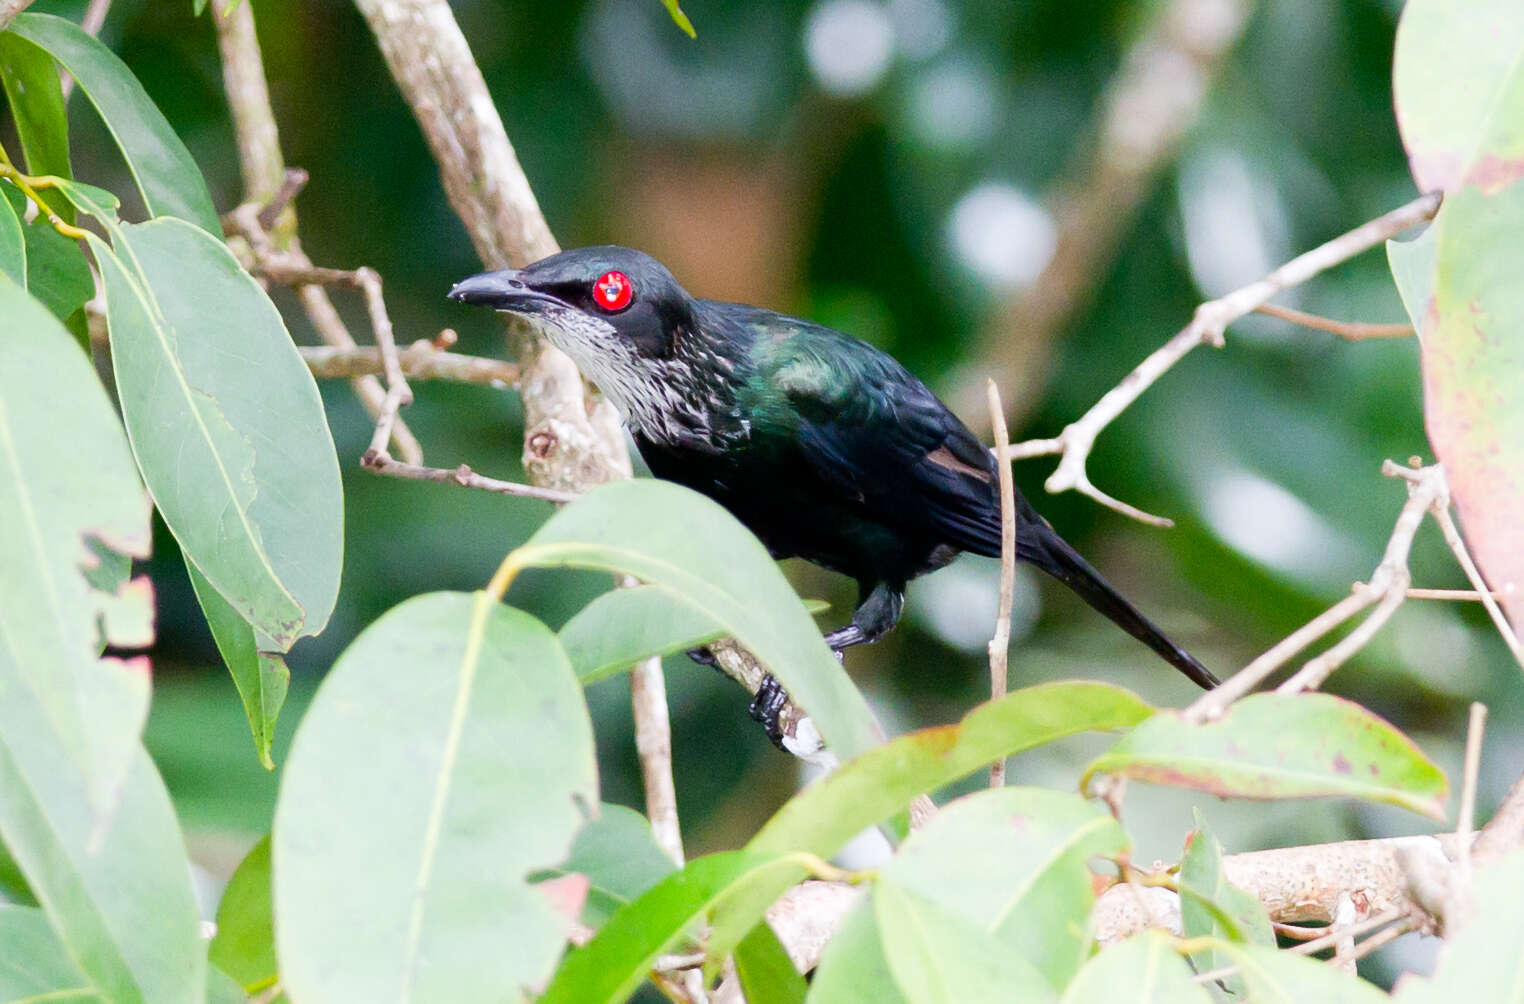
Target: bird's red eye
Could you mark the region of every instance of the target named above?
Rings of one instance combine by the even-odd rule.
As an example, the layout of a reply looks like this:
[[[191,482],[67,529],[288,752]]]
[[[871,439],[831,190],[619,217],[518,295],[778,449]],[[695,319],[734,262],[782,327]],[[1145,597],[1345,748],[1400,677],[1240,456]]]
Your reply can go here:
[[[608,271],[599,277],[593,285],[593,298],[599,307],[608,312],[620,311],[629,306],[633,298],[634,290],[632,281],[623,273],[618,271]]]

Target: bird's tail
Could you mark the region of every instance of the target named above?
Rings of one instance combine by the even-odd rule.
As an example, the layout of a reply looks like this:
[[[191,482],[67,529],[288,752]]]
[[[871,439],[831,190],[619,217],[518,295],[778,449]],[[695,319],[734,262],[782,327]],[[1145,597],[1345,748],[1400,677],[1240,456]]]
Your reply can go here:
[[[1017,557],[1061,581],[1092,607],[1139,640],[1201,687],[1209,689],[1221,682],[1196,659],[1172,641],[1115,590],[1069,545],[1052,528],[1024,499],[1019,501],[1017,526]]]

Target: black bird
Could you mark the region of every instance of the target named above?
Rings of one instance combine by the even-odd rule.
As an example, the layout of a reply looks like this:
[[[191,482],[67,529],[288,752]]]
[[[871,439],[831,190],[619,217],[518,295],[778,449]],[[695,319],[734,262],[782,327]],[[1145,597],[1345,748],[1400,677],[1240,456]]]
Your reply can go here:
[[[898,623],[908,580],[946,565],[962,551],[999,557],[1002,525],[992,452],[919,380],[883,351],[833,329],[762,308],[692,298],[661,263],[641,252],[611,245],[567,250],[523,268],[478,274],[453,286],[450,298],[527,317],[570,357],[618,408],[652,474],[697,490],[725,506],[779,558],[798,556],[855,578],[860,600],[849,624],[825,636],[834,651],[878,640]],[[1169,639],[1098,575],[1018,493],[1017,557],[1060,580],[1092,606],[1206,689],[1219,682],[1198,661]],[[752,708],[773,732],[784,695],[772,684]]]

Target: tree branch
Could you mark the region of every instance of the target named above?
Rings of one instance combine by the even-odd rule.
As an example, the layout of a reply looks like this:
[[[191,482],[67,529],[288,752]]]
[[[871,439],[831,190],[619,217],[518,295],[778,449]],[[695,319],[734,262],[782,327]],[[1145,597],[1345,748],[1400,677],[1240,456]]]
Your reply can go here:
[[[30,6],[33,0],[0,0],[0,30],[4,30],[13,18]]]
[[[1077,490],[1114,510],[1155,525],[1170,526],[1172,521],[1144,513],[1101,492],[1091,482],[1085,466],[1098,434],[1158,379],[1198,345],[1223,346],[1226,326],[1265,304],[1272,297],[1337,265],[1434,216],[1442,196],[1433,192],[1358,227],[1286,263],[1258,281],[1198,307],[1191,322],[1136,367],[1082,416],[1053,439],[1033,441],[1013,446],[1013,456],[1020,458],[1061,453],[1060,464],[1044,484],[1049,493]]]

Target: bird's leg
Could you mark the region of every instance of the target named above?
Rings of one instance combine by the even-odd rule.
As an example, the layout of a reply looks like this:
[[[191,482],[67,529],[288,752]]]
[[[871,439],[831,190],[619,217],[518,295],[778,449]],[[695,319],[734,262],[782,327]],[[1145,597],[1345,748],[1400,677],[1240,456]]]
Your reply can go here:
[[[847,647],[876,642],[896,625],[902,613],[904,601],[903,586],[894,586],[887,582],[879,582],[870,586],[865,583],[860,584],[860,595],[865,591],[866,595],[860,602],[853,615],[851,623],[826,635],[825,642],[838,654]]]

